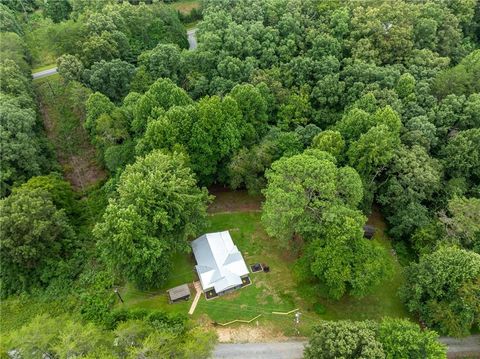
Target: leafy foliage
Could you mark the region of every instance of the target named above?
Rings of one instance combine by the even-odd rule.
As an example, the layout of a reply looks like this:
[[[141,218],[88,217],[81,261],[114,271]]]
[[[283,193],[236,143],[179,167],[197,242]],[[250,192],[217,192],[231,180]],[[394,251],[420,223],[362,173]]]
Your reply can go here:
[[[143,158],[139,158],[133,165],[129,165],[120,177],[117,190],[118,196],[110,201],[102,220],[94,230],[102,256],[108,266],[143,288],[159,285],[166,279],[172,264],[171,257],[173,253],[187,250],[187,239],[199,232],[206,215],[206,205],[208,198],[206,191],[198,189],[193,174],[187,166],[183,155],[176,153],[168,155],[157,150]]]
[[[418,263],[411,264],[407,270],[407,280],[402,292],[408,308],[411,312],[419,314],[421,319],[428,325],[438,329],[442,333],[455,336],[467,335],[472,326],[479,321],[480,313],[480,307],[478,301],[478,295],[480,288],[480,254],[453,247],[443,247],[432,253],[424,255]]]
[[[1,280],[2,294],[6,295],[31,289],[35,286],[48,284],[52,279],[62,274],[65,262],[74,247],[75,233],[68,220],[63,209],[57,208],[52,201],[52,198],[46,190],[32,188],[28,186],[15,191],[7,198],[0,201],[1,261]]]

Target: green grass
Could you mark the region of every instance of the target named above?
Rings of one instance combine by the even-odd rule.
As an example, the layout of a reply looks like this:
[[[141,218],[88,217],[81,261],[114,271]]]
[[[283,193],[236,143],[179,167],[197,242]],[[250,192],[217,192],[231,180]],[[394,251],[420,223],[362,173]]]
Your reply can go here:
[[[329,320],[338,320],[343,319],[360,320],[367,319],[378,320],[385,316],[398,317],[409,317],[397,293],[398,288],[403,281],[402,269],[392,254],[390,258],[394,271],[393,277],[383,283],[369,295],[362,298],[344,297],[338,301],[329,299],[321,295],[322,289],[317,283],[299,283],[294,275],[295,255],[276,246],[275,242],[267,235],[261,223],[261,213],[257,212],[212,213],[209,217],[208,232],[229,230],[235,243],[243,255],[248,265],[258,262],[267,263],[271,269],[269,273],[251,273],[252,285],[246,287],[224,296],[207,301],[202,295],[193,317],[200,321],[208,320],[213,322],[222,323],[237,319],[248,320],[260,314],[259,323],[281,331],[286,335],[295,335],[293,324],[293,314],[287,316],[273,315],[273,311],[287,312],[298,307],[302,314],[299,330],[302,335],[308,335],[312,325],[322,319]],[[122,291],[126,301],[125,306],[132,308],[158,309],[162,310],[187,313],[192,301],[172,305],[168,304],[165,290],[179,284],[192,282],[194,274],[191,270],[194,265],[191,255],[178,255],[175,259],[176,267],[164,288],[148,293],[139,291],[128,284]],[[380,229],[375,239],[391,253],[391,243]],[[380,223],[383,219],[378,216],[376,225],[381,229],[384,224]]]
[[[162,288],[146,292],[135,288],[132,284],[128,284],[124,287],[120,289],[120,293],[125,303],[117,303],[117,308],[123,307],[128,308],[138,308],[156,310],[164,310],[170,312],[178,312],[187,313],[190,307],[192,299],[186,301],[173,304],[169,304],[166,290],[179,285],[187,283],[191,283],[195,280],[194,265],[194,260],[191,255],[175,254],[173,261],[175,264],[170,277]],[[191,287],[192,298],[196,292]]]
[[[184,14],[188,14],[194,8],[200,8],[200,1],[196,0],[180,0],[167,4],[167,6],[172,8]]]

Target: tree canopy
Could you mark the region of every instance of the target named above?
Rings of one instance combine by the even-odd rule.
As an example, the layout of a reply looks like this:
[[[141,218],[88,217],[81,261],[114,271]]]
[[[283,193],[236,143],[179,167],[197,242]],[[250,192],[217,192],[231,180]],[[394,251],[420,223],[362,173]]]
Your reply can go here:
[[[407,280],[403,287],[402,294],[406,301],[408,309],[413,313],[418,314],[423,321],[428,325],[450,335],[457,336],[467,335],[472,326],[478,323],[480,316],[480,306],[478,300],[478,292],[480,288],[480,254],[453,247],[443,247],[432,253],[424,255],[418,263],[412,263],[407,270],[406,274]]]
[[[186,157],[180,153],[166,154],[159,151],[154,151],[126,168],[120,177],[117,190],[118,195],[111,199],[101,222],[96,225],[94,232],[101,253],[106,263],[120,274],[143,288],[161,285],[166,279],[172,264],[171,259],[175,252],[187,251],[187,239],[197,234],[204,223],[208,198],[207,191],[196,188],[196,181],[193,174],[186,164]]]

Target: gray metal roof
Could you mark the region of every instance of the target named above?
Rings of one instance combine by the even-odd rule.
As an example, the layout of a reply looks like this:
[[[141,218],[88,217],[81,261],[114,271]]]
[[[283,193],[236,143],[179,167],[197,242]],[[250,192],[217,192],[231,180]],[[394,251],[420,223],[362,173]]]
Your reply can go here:
[[[168,290],[167,291],[169,294],[170,298],[172,301],[183,298],[190,295],[190,290],[187,284],[183,284],[183,285],[178,286]]]
[[[203,289],[206,290],[214,287],[217,293],[242,284],[242,276],[249,273],[248,269],[242,256],[238,249],[234,244],[228,231],[212,233],[203,235],[192,242],[192,247],[197,263],[196,267]]]

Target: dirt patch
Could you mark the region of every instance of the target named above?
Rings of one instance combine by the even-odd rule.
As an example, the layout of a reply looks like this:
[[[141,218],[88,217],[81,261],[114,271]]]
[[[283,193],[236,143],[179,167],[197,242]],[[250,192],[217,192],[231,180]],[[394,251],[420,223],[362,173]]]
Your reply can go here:
[[[252,322],[250,325],[243,325],[232,327],[216,327],[215,329],[217,333],[219,342],[224,343],[239,343],[260,342],[283,341],[290,340],[281,331],[270,326],[265,326],[264,324],[260,324],[260,320]]]
[[[246,190],[236,190],[238,191],[231,190],[225,187],[215,186],[209,188],[209,193],[216,197],[208,209],[208,213],[237,212],[242,212],[261,211],[261,204],[264,198],[260,195],[250,195]]]

